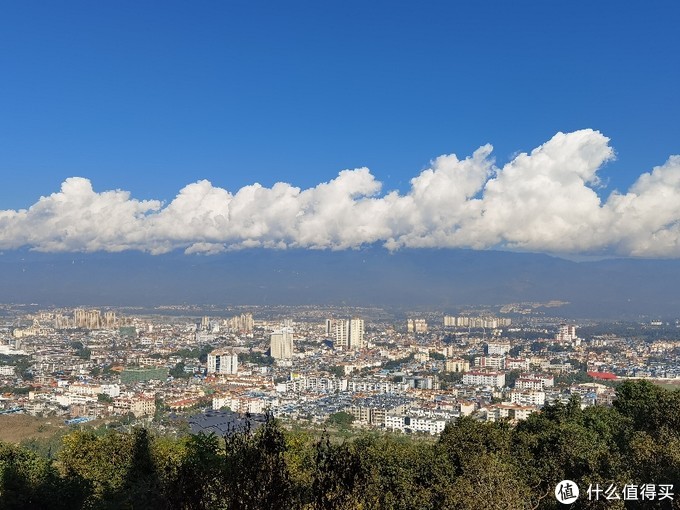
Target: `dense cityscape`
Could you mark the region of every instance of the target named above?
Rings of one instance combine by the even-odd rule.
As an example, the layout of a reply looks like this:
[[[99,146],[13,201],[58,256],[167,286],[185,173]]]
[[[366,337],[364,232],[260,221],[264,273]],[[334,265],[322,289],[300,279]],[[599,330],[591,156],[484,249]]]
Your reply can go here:
[[[547,404],[566,403],[576,394],[583,406],[612,405],[617,384],[626,379],[646,379],[670,388],[680,388],[680,322],[655,320],[635,323],[566,322],[558,316],[560,301],[467,309],[455,315],[438,312],[394,312],[378,308],[288,307],[222,307],[169,306],[143,311],[89,308],[43,310],[30,305],[4,305],[1,330],[0,365],[2,415],[20,413],[78,424],[89,422],[125,429],[140,423],[168,433],[190,422],[192,431],[212,431],[222,434],[227,412],[256,415],[268,412],[290,426],[366,428],[410,434],[440,434],[448,423],[466,415],[480,421],[518,423]]]

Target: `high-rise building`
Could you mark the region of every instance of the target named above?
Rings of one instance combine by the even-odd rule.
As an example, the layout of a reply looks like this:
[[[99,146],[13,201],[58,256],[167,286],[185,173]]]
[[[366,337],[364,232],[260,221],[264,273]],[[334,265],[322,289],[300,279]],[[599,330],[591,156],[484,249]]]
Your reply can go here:
[[[578,337],[576,331],[576,326],[564,324],[560,324],[557,334],[555,336],[555,340],[559,342],[571,342],[579,338]]]
[[[348,347],[349,331],[349,321],[342,319],[328,319],[326,322],[326,335],[333,340],[335,348],[345,349]]]
[[[468,360],[460,358],[454,358],[456,359],[447,360],[445,364],[445,370],[448,372],[466,372],[470,370],[470,364]]]
[[[272,332],[270,336],[270,352],[272,357],[276,360],[288,360],[292,359],[293,353],[293,329],[291,321],[287,320],[280,328]]]
[[[230,375],[237,374],[238,370],[238,355],[230,351],[222,350],[224,351],[214,351],[208,354],[207,361],[207,372],[210,374],[228,374]]]
[[[106,311],[104,314],[104,327],[109,328],[114,328],[117,324],[116,313],[113,311]]]
[[[66,329],[70,327],[73,323],[70,321],[68,316],[62,314],[57,313],[55,316],[54,321],[54,325],[55,329]]]
[[[245,313],[237,316],[232,317],[224,321],[227,329],[233,332],[252,333],[254,328],[254,322],[252,313]]]
[[[365,345],[364,344],[364,319],[354,318],[349,321],[350,322],[349,331],[349,342],[348,340],[349,349],[354,350],[362,349]]]
[[[351,320],[341,319],[328,319],[326,322],[326,334],[329,338],[333,339],[335,348],[345,350],[357,350],[365,347],[364,338],[364,320],[359,318],[352,318]]]
[[[209,331],[210,329],[210,324],[211,322],[209,316],[205,316],[201,318],[200,329],[202,331]]]
[[[246,313],[240,315],[239,320],[240,326],[240,330],[247,333],[252,333],[254,328],[254,321],[252,313]]]
[[[93,310],[78,309],[74,309],[74,325],[76,328],[93,329],[100,329],[102,323],[100,310],[92,309]]]
[[[427,323],[425,319],[407,319],[407,332],[412,333],[426,333],[428,329]]]

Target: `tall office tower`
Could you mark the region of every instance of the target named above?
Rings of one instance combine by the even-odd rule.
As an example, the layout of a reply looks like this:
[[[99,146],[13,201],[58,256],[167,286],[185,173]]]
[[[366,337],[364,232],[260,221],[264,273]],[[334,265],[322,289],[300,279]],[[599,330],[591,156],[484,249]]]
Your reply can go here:
[[[219,374],[225,374],[230,375],[237,374],[238,370],[238,355],[230,351],[223,350],[219,351],[214,351],[208,354],[207,361],[207,371],[210,375],[212,373]]]
[[[292,322],[286,319],[282,327],[272,332],[270,336],[270,352],[272,357],[276,360],[288,360],[292,359],[293,351],[293,331]]]

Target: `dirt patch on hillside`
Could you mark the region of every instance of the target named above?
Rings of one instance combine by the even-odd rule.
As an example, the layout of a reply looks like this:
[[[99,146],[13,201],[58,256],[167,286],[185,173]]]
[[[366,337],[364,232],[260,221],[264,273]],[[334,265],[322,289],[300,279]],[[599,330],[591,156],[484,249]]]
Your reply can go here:
[[[61,430],[66,428],[62,418],[53,417],[47,418],[41,418],[28,415],[16,414],[11,415],[0,415],[0,441],[18,443],[25,440],[34,438],[39,439],[48,439],[52,437]]]

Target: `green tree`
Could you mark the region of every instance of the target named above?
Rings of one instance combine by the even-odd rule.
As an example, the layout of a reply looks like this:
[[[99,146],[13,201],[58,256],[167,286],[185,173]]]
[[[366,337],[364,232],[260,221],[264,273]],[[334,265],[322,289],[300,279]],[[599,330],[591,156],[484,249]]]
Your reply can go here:
[[[269,414],[265,423],[254,432],[248,427],[244,430],[231,433],[225,437],[225,451],[224,468],[222,481],[224,485],[224,500],[228,508],[249,509],[276,508],[283,509],[292,508],[292,489],[285,459],[286,445],[284,435],[278,424]]]
[[[575,397],[566,404],[557,403],[545,406],[542,413],[533,415],[518,425],[513,434],[513,452],[526,482],[533,490],[533,497],[541,499],[549,495],[560,480],[568,479],[576,482],[582,487],[594,483],[623,485],[627,478],[626,462],[619,449],[618,442],[619,437],[617,429],[626,421],[620,419],[615,411],[596,408],[581,410],[579,398]]]
[[[510,370],[507,374],[506,372],[505,381],[505,386],[510,388],[514,387],[515,381],[520,377],[521,373],[519,370]]]
[[[328,424],[342,428],[349,428],[354,421],[354,417],[352,414],[342,411],[338,412],[330,415],[327,421]]]
[[[163,489],[152,454],[152,440],[146,428],[136,427],[131,434],[131,457],[125,475],[123,483],[123,500],[127,502],[132,509],[163,509],[168,507],[168,503],[165,498],[166,494]]]
[[[191,374],[187,373],[185,370],[185,364],[182,362],[178,362],[173,368],[169,370],[169,375],[175,378],[190,378]]]
[[[71,346],[76,352],[77,356],[83,359],[89,360],[91,355],[91,351],[89,348],[85,347],[83,343],[79,341],[71,342]]]
[[[58,457],[66,479],[71,480],[80,480],[87,488],[88,496],[85,502],[86,508],[100,508],[105,510],[109,509],[124,508],[128,499],[124,492],[126,477],[132,456],[132,435],[109,432],[103,436],[98,437],[92,432],[77,431],[64,438],[62,448],[59,453]]]
[[[314,453],[314,465],[311,495],[312,509],[317,510],[349,510],[360,507],[359,502],[361,495],[362,470],[359,458],[354,449],[350,449],[347,444],[335,445],[331,443],[328,434],[324,432],[320,440],[315,444]]]
[[[481,423],[470,417],[461,417],[454,422],[447,424],[439,439],[436,447],[438,454],[447,460],[449,468],[456,474],[462,474],[465,462],[470,458],[470,451],[479,454],[485,452],[495,452],[508,453],[510,446],[510,429],[505,423]]]
[[[480,455],[472,455],[469,461],[465,463],[462,473],[451,481],[450,485],[440,486],[439,500],[441,504],[437,508],[463,510],[476,510],[480,508],[480,503],[485,509],[498,510],[513,510],[525,508],[530,508],[530,489],[524,481],[518,468],[513,462],[499,453],[486,452]]]
[[[357,471],[360,482],[356,487],[362,504],[365,508],[378,508],[392,510],[408,510],[438,508],[438,502],[432,491],[434,452],[431,443],[402,437],[366,435],[360,437],[352,443],[352,449],[361,469]]]
[[[331,366],[328,368],[328,372],[338,378],[341,378],[345,376],[345,372],[343,367],[341,366],[333,365],[335,366]]]
[[[664,389],[647,381],[640,381],[626,381],[617,387],[614,406],[622,415],[632,419],[636,430],[659,431],[663,426],[680,432],[680,390],[670,391]]]
[[[200,434],[184,436],[176,441],[166,438],[156,440],[153,451],[155,463],[167,504],[169,509],[198,510],[203,510],[211,508],[219,508],[219,503],[222,496],[222,487],[221,476],[223,465],[223,458],[219,450],[218,438],[213,434],[208,435]]]
[[[100,393],[96,395],[99,402],[107,403],[111,403],[113,402],[113,398],[109,395],[104,393]]]
[[[9,510],[37,508],[76,509],[81,507],[85,494],[84,486],[75,480],[61,480],[57,471],[51,461],[19,446],[4,443],[0,443],[0,508]]]

